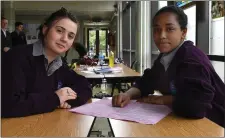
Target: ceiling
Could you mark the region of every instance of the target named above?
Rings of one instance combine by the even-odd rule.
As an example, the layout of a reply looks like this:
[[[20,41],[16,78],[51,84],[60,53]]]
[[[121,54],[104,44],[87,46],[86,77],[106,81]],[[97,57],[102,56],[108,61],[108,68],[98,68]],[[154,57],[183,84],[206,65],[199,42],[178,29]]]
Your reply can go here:
[[[115,10],[114,5],[117,3],[114,1],[62,1],[14,1],[13,3],[16,14],[16,16],[33,16],[33,18],[37,17],[38,16],[47,16],[49,15],[53,12],[63,7],[65,8],[78,17],[78,19],[87,21],[91,22],[93,19],[98,18],[102,19],[104,21],[110,21],[113,15]]]

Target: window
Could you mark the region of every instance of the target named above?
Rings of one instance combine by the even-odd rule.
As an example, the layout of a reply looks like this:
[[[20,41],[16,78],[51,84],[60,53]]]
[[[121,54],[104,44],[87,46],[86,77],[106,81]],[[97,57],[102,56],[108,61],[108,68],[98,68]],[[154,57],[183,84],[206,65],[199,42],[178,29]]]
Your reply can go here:
[[[218,55],[223,56],[225,55],[224,50],[225,50],[224,45],[224,12],[225,6],[223,1],[211,1],[209,5],[210,5],[209,9],[211,12],[211,17],[209,29],[210,31],[210,48],[209,54],[212,55]],[[212,64],[217,73],[224,82],[225,80],[224,70],[225,68],[225,62],[213,61],[211,61]]]
[[[107,49],[107,35],[108,30],[106,29],[93,29],[89,28],[88,31],[88,51],[93,50],[94,54],[94,55],[98,55],[101,51],[103,55],[108,56]]]
[[[191,2],[193,1],[185,0],[187,1],[176,1],[175,4],[176,6],[181,7],[186,5]]]
[[[215,55],[220,55],[224,56],[224,8],[225,6],[223,1],[213,1],[209,4],[211,4],[210,11],[211,9],[211,17],[210,36],[210,40],[211,38],[210,45],[210,53],[208,54]]]
[[[188,24],[187,29],[188,27],[187,33],[186,40],[190,40],[193,41],[194,45],[196,44],[196,5],[194,5],[188,8],[184,9],[185,14],[188,16]]]
[[[99,48],[100,52],[102,52],[104,56],[108,55],[106,54],[106,50],[107,46],[106,39],[107,30],[99,30],[99,43],[100,41]]]
[[[89,35],[88,33],[89,37],[89,42],[88,40],[89,44],[89,47],[88,52],[91,48],[93,51],[95,56],[96,52],[95,49],[96,51],[96,30],[89,30]]]
[[[158,5],[158,9],[160,9],[166,6],[167,6],[167,2],[169,1],[159,1]]]

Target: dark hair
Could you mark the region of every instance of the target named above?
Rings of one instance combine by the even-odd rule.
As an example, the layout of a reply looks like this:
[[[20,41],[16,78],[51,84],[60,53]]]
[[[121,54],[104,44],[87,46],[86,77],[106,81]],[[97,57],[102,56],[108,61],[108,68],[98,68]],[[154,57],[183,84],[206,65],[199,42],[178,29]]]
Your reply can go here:
[[[1,17],[1,21],[4,20],[8,20],[4,17]]]
[[[72,47],[78,52],[79,56],[79,58],[83,58],[86,54],[87,56],[87,50],[83,44],[76,42],[75,42]],[[68,49],[65,53],[64,58],[63,56],[64,60],[67,60],[67,56],[69,51]]]
[[[153,18],[153,24],[154,26],[155,18],[161,14],[166,12],[170,12],[176,14],[177,16],[177,17],[181,30],[186,29],[187,29],[187,26],[188,20],[187,16],[182,9],[173,5],[169,6],[166,6],[162,8],[157,12]]]
[[[84,58],[82,57],[85,56],[87,54],[87,50],[83,44],[76,42],[75,42],[73,46],[79,54],[80,58]]]
[[[21,22],[15,22],[15,27],[17,27],[21,25],[23,25],[23,23]]]
[[[52,26],[54,21],[65,18],[69,18],[71,20],[75,23],[78,24],[78,21],[76,17],[69,12],[64,8],[63,7],[59,10],[58,10],[50,15],[44,22],[44,23],[40,25],[38,29],[40,30],[39,33],[39,38],[43,40],[44,36],[45,37],[43,33],[42,32],[43,26],[47,26],[48,28],[46,32],[47,32],[46,35],[48,32],[49,30]]]

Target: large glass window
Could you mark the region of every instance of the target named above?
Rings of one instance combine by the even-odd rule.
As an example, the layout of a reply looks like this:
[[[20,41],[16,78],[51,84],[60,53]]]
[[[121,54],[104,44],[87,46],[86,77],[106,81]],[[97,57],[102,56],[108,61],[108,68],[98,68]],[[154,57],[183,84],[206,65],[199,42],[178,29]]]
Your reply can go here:
[[[211,32],[210,37],[211,42],[210,45],[210,54],[213,55],[223,55],[224,57],[224,12],[225,8],[224,3],[223,1],[211,1],[211,16],[212,14],[210,30]]]
[[[107,30],[99,30],[99,37],[100,47],[99,48],[100,52],[104,53],[102,54],[106,56],[106,52],[107,44],[106,46],[107,42],[106,44],[106,38]]]
[[[89,44],[89,50],[92,49],[95,55],[96,53],[95,49],[96,51],[96,30],[89,30],[89,42],[88,40]]]
[[[159,1],[158,4],[158,9],[162,9],[160,8],[167,6],[167,2],[169,1]]]
[[[193,41],[194,44],[196,44],[196,5],[194,5],[186,9],[184,9],[185,14],[188,16],[188,24],[187,28],[188,28],[186,39],[186,40],[190,40]]]
[[[109,30],[105,29],[88,29],[88,51],[91,50],[93,50],[95,56],[96,53],[98,55],[101,51],[103,55],[108,56],[107,51],[107,33],[108,35],[107,31]]]
[[[223,56],[225,55],[224,50],[224,29],[224,12],[225,8],[224,1],[212,1],[210,2],[210,6],[209,8],[211,12],[211,18],[210,23],[211,23],[209,27],[211,33],[210,34],[210,49],[209,54],[212,55],[218,55]],[[212,64],[217,73],[224,82],[225,80],[225,76],[224,72],[225,68],[225,63],[223,62],[215,61],[211,61]]]

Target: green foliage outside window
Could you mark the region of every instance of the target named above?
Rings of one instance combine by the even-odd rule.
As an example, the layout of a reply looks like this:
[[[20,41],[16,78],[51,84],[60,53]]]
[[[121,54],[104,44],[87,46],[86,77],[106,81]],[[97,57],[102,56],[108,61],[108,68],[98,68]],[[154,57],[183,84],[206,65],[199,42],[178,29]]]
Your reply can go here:
[[[106,51],[106,30],[99,30],[99,49],[101,52],[102,50],[105,55]],[[95,51],[96,49],[96,30],[90,30],[89,33],[89,48],[92,48],[93,50],[93,46]]]

